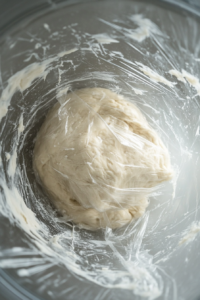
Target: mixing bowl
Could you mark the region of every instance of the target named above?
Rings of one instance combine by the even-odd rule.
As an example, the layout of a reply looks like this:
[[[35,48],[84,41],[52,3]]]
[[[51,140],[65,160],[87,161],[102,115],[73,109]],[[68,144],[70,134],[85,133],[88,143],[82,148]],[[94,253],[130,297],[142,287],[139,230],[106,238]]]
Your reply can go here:
[[[200,188],[199,184],[200,172],[200,117],[200,85],[199,81],[200,67],[200,9],[198,2],[188,5],[182,1],[115,0],[101,1],[58,1],[49,1],[19,2],[1,18],[0,69],[0,87],[1,91],[0,108],[0,149],[1,153],[0,170],[0,289],[1,299],[17,300],[26,299],[62,300],[67,299],[107,299],[159,299],[166,300],[186,299],[195,300],[200,299],[200,232]],[[82,229],[71,223],[66,223],[50,203],[36,179],[32,166],[32,157],[36,135],[49,109],[56,103],[58,94],[85,87],[99,87],[108,88],[127,97],[130,101],[138,106],[150,124],[159,134],[169,151],[174,172],[173,181],[160,186],[150,197],[150,203],[144,216],[120,229],[91,231]]]

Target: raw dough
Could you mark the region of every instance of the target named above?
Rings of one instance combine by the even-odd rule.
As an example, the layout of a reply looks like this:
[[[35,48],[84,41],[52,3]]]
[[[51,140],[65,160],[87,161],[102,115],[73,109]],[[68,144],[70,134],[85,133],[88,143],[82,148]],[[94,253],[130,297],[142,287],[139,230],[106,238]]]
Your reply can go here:
[[[154,187],[163,182],[172,178],[172,171],[168,152],[158,135],[149,125],[139,109],[123,97],[107,89],[99,88],[87,88],[75,91],[59,98],[59,102],[50,110],[37,136],[34,152],[34,167],[44,188],[55,206],[60,210],[67,220],[71,220],[84,228],[95,229],[107,226],[113,228],[120,227],[143,214],[148,204],[148,196]]]

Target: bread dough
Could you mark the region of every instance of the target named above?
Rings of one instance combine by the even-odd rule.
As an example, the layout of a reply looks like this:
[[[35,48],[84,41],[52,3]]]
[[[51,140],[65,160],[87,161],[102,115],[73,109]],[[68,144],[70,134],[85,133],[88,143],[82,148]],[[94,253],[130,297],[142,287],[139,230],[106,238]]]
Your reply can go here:
[[[95,229],[107,226],[113,228],[120,227],[143,214],[148,204],[148,197],[153,187],[172,178],[172,170],[168,152],[158,135],[150,126],[138,108],[121,96],[107,89],[99,88],[84,88],[58,98],[59,102],[50,110],[37,136],[34,152],[33,162],[35,171],[39,175],[40,181],[55,206],[65,216],[66,220],[71,220],[84,228]]]

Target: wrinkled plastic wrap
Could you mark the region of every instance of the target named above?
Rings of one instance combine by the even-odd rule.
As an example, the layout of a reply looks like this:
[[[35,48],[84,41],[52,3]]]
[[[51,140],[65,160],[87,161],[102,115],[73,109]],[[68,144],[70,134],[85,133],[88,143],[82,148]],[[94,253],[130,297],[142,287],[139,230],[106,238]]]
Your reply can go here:
[[[33,165],[39,180],[49,196],[66,220],[74,222],[82,228],[95,230],[108,227],[113,229],[121,227],[132,220],[136,220],[143,215],[148,204],[148,196],[162,183],[173,178],[173,173],[170,163],[169,154],[155,130],[151,128],[142,114],[137,107],[123,97],[107,89],[99,88],[85,88],[71,92],[58,98],[58,102],[49,112],[36,138],[33,157]]]
[[[199,126],[200,62],[199,57],[200,45],[199,18],[197,14],[167,4],[131,1],[102,2],[97,1],[60,7],[54,5],[49,12],[32,19],[26,26],[11,33],[1,45],[1,72],[0,81],[1,93],[0,106],[1,128],[1,166],[0,184],[1,188],[0,209],[0,264],[2,278],[14,281],[21,293],[30,293],[36,297],[46,299],[167,299],[197,299],[200,294],[199,281],[200,254],[199,249],[200,222],[199,203]],[[149,124],[158,134],[169,152],[174,175],[173,180],[154,190],[149,198],[150,202],[145,214],[140,218],[119,229],[106,228],[98,231],[89,231],[67,222],[56,212],[40,185],[33,170],[32,156],[37,134],[48,112],[64,93],[87,87],[102,87],[122,95],[139,108]]]

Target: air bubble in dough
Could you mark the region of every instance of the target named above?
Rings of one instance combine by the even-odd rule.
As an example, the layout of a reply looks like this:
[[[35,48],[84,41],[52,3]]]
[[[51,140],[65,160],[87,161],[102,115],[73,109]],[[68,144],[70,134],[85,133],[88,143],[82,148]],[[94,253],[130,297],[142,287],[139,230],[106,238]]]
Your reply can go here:
[[[94,230],[103,227],[118,228],[143,215],[148,204],[148,198],[154,187],[172,178],[172,171],[169,154],[166,148],[156,132],[150,126],[138,108],[122,96],[103,88],[85,88],[67,94],[59,98],[59,102],[50,110],[37,136],[34,152],[33,164],[36,172],[44,189],[55,206],[63,215],[66,220],[72,221],[81,227]]]

